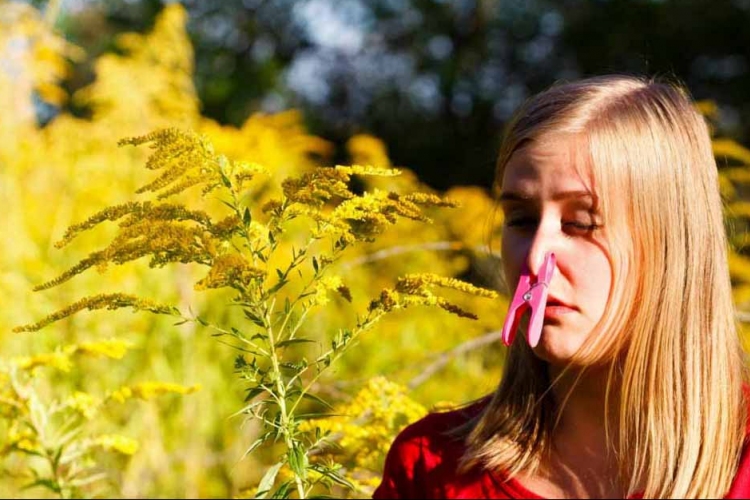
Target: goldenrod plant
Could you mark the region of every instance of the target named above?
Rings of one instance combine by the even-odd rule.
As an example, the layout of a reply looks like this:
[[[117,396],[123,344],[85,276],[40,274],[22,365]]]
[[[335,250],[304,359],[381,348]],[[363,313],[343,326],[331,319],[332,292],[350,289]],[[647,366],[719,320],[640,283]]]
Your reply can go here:
[[[116,432],[102,432],[96,424],[99,415],[113,405],[119,405],[130,399],[150,400],[157,396],[170,393],[187,394],[197,390],[198,386],[188,387],[173,383],[143,382],[122,386],[103,395],[95,395],[77,390],[67,395],[47,393],[44,388],[42,371],[55,371],[65,374],[80,369],[80,357],[95,356],[116,360],[121,360],[132,345],[118,338],[70,345],[52,352],[0,361],[0,426],[2,438],[0,458],[12,460],[23,456],[20,467],[4,472],[18,475],[25,489],[43,489],[60,498],[77,498],[106,495],[107,491],[102,484],[111,479],[96,457],[101,451],[112,452],[128,457],[138,451],[139,441]]]
[[[336,406],[333,416],[327,418],[307,421],[300,426],[302,430],[313,430],[317,428],[331,437],[328,443],[313,454],[311,460],[317,463],[333,463],[340,467],[341,473],[352,486],[354,494],[359,497],[369,497],[380,480],[383,465],[382,460],[389,448],[394,434],[408,424],[426,415],[428,410],[409,396],[409,388],[390,381],[383,377],[374,377],[348,402]],[[288,470],[282,469],[281,473],[288,474]]]
[[[56,278],[34,288],[38,291],[58,286],[89,269],[123,264],[146,256],[152,268],[174,263],[195,264],[207,268],[206,275],[195,283],[195,290],[229,289],[233,292],[225,308],[235,308],[242,314],[227,322],[214,322],[174,307],[123,294],[102,294],[84,298],[34,324],[17,327],[16,332],[32,332],[83,310],[129,308],[174,316],[180,324],[195,322],[215,333],[239,352],[234,361],[235,371],[247,385],[246,406],[239,412],[262,423],[261,435],[247,447],[246,455],[266,444],[280,442],[283,450],[261,479],[254,496],[305,498],[316,492],[316,486],[349,485],[336,463],[310,461],[309,456],[325,444],[327,435],[320,427],[301,427],[302,422],[331,406],[313,391],[320,377],[344,354],[357,339],[386,313],[415,306],[436,306],[461,317],[476,318],[473,314],[435,292],[442,287],[492,299],[498,294],[452,278],[429,274],[406,275],[373,299],[351,327],[332,332],[313,332],[306,328],[306,318],[328,302],[328,293],[338,293],[345,301],[353,300],[343,277],[328,273],[351,246],[374,240],[402,218],[430,223],[422,208],[432,206],[452,207],[454,203],[429,193],[400,194],[376,189],[355,194],[351,187],[352,176],[398,176],[399,170],[357,165],[322,168],[282,181],[282,194],[259,205],[262,195],[252,182],[266,170],[261,165],[231,160],[215,151],[208,139],[188,130],[166,129],[120,142],[124,146],[149,144],[153,150],[145,166],[159,174],[135,192],[152,194],[154,199],[133,201],[103,209],[82,222],[69,227],[56,246],[61,247],[105,222],[117,222],[118,232],[107,247],[95,251]],[[219,199],[224,209],[211,216],[207,207],[190,207],[169,200],[188,190],[199,190],[204,198],[210,195]],[[276,481],[278,471],[286,465],[293,475],[290,480]]]
[[[128,33],[114,40],[118,50],[92,60],[96,78],[85,89],[67,97],[63,84],[71,63],[88,57],[53,30],[55,8],[40,12],[27,3],[0,0],[0,62],[14,71],[0,72],[0,101],[15,112],[0,114],[0,198],[6,203],[3,218],[6,240],[0,252],[0,324],[36,324],[52,311],[55,321],[34,334],[0,330],[2,364],[98,339],[125,339],[134,346],[123,359],[81,357],[74,371],[40,368],[32,380],[46,403],[80,392],[103,398],[115,388],[162,379],[186,388],[200,382],[203,390],[159,404],[156,400],[111,405],[85,422],[92,435],[122,434],[140,442],[139,450],[126,460],[97,455],[98,470],[105,468],[111,497],[255,497],[261,478],[284,455],[285,439],[267,442],[242,459],[250,444],[265,433],[258,418],[227,417],[264,397],[245,402],[251,382],[243,383],[248,367],[235,368],[235,362],[253,364],[250,353],[229,354],[225,343],[242,347],[241,339],[200,324],[199,319],[216,326],[256,325],[245,317],[242,304],[231,302],[238,290],[218,283],[252,278],[255,267],[271,274],[287,268],[294,252],[304,247],[317,223],[303,213],[288,221],[267,264],[233,248],[246,238],[238,233],[208,253],[213,265],[178,261],[182,246],[115,265],[105,259],[123,260],[128,256],[124,234],[144,231],[153,250],[166,241],[159,228],[192,240],[186,248],[208,250],[229,207],[215,200],[215,194],[231,201],[224,183],[204,198],[199,184],[167,198],[132,194],[144,184],[142,165],[148,161],[148,147],[116,146],[119,137],[138,137],[167,128],[196,131],[215,156],[225,155],[228,175],[252,173],[243,183],[251,191],[237,201],[253,211],[248,231],[259,245],[269,245],[264,227],[274,216],[273,203],[285,199],[285,179],[313,179],[323,165],[334,172],[332,160],[393,171],[385,143],[370,135],[354,135],[343,150],[308,132],[298,111],[251,115],[238,128],[205,118],[192,81],[193,52],[183,26],[188,16],[179,3],[166,4],[149,33]],[[362,175],[344,170],[355,193],[431,194],[459,202],[457,208],[417,206],[432,224],[396,215],[398,224],[387,223],[373,241],[354,241],[330,265],[321,258],[332,251],[330,235],[311,244],[307,257],[315,256],[325,272],[296,307],[287,325],[299,320],[303,303],[315,303],[295,334],[317,342],[295,342],[278,349],[280,360],[309,361],[302,378],[309,382],[336,332],[354,331],[359,321],[384,309],[367,310],[373,299],[392,309],[373,323],[370,332],[347,344],[348,353],[333,360],[309,390],[332,405],[330,420],[309,416],[328,441],[308,453],[309,464],[327,463],[357,488],[339,487],[335,496],[368,496],[384,459],[383,448],[417,412],[400,412],[404,405],[393,403],[391,416],[358,406],[364,398],[376,409],[383,387],[399,386],[399,398],[430,410],[442,401],[461,403],[492,391],[500,375],[504,360],[498,334],[507,306],[506,293],[493,300],[437,286],[437,276],[459,278],[506,292],[497,255],[501,219],[486,188],[459,185],[441,194],[430,189],[409,169],[398,165],[399,175]],[[729,207],[726,220],[734,227],[731,271],[739,308],[747,310],[750,279],[742,204],[746,197],[747,149],[716,136],[714,143]],[[15,451],[0,463],[0,496],[44,495],[42,489],[22,490],[31,456]],[[315,274],[310,260],[291,272],[287,283],[276,292],[275,311],[283,312]],[[63,253],[53,246],[67,230],[114,205],[132,211],[71,236]],[[40,293],[25,292],[89,258],[94,267]],[[408,307],[421,301],[436,305],[439,296],[479,317],[471,322],[440,307]],[[43,127],[35,120],[34,101],[61,108]],[[380,444],[366,455],[358,453],[353,427]],[[302,418],[327,408],[309,396],[295,409]],[[293,495],[298,491],[288,464],[279,468],[275,489],[290,479]],[[321,210],[327,218],[346,200],[333,195]],[[87,108],[86,119],[65,111],[66,99]],[[411,274],[426,275],[415,289],[413,280],[398,281]],[[299,203],[285,213],[310,211],[309,206]],[[116,310],[72,314],[73,310],[108,309]],[[139,212],[148,216],[148,223],[133,220]],[[309,483],[321,475],[308,469]],[[162,314],[129,314],[128,309]],[[177,217],[178,204],[190,209]],[[278,365],[288,377],[294,369]],[[180,179],[200,174],[192,170]]]

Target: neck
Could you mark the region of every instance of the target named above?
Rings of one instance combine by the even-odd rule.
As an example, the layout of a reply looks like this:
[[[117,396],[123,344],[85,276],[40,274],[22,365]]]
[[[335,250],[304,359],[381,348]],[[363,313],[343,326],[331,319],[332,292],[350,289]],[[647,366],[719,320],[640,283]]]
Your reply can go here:
[[[607,427],[612,430],[616,429],[617,419],[619,394],[617,390],[610,392],[608,401],[606,392],[609,373],[609,367],[598,368],[594,367],[587,367],[584,371],[573,368],[563,369],[549,366],[549,377],[552,387],[552,392],[558,409],[557,422],[553,431],[553,435],[576,435],[584,440],[579,443],[587,443],[591,446],[605,448],[607,442],[605,432]]]
[[[541,474],[563,492],[578,497],[623,497],[625,493],[618,481],[618,464],[611,434],[617,430],[617,394],[610,394],[609,411],[605,408],[608,368],[587,368],[584,373],[574,369],[561,370],[550,366],[549,374],[558,412],[552,434],[551,449],[547,459],[543,460]],[[607,429],[611,438],[607,440]]]

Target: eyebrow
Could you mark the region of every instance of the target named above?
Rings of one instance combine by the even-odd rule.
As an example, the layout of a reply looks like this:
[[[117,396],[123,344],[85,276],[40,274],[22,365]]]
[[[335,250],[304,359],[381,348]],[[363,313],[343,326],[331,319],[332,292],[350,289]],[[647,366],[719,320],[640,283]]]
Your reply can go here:
[[[575,191],[563,191],[555,193],[551,198],[554,201],[558,201],[570,199],[594,198],[589,191],[577,190]],[[498,200],[500,202],[507,202],[511,201],[520,202],[528,202],[534,199],[531,195],[525,193],[515,192],[502,192]]]

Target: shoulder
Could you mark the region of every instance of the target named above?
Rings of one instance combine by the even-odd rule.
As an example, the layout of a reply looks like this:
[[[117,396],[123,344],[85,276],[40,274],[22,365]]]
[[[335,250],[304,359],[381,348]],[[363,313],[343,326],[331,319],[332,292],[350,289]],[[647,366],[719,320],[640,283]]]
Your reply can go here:
[[[451,411],[431,413],[408,426],[400,432],[392,444],[386,458],[382,482],[375,492],[374,498],[436,498],[445,497],[445,488],[451,487],[458,478],[458,465],[465,450],[465,441],[453,432],[479,414],[487,402],[481,401],[466,407]]]
[[[481,400],[468,406],[450,411],[430,413],[421,419],[411,424],[401,431],[393,443],[392,450],[403,453],[418,451],[422,457],[433,455],[441,456],[447,453],[462,451],[464,446],[464,440],[456,436],[455,431],[462,426],[468,423],[479,414],[486,404],[486,400]]]

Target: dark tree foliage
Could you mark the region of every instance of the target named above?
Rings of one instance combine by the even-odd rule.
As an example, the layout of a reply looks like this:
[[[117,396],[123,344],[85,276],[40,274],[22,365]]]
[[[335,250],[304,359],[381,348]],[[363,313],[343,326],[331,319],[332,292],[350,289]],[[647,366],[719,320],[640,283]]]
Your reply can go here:
[[[525,98],[556,81],[609,72],[623,72],[672,77],[686,83],[697,99],[714,98],[721,105],[724,132],[745,143],[750,129],[750,105],[745,93],[750,89],[750,0],[224,0],[220,2],[185,0],[190,16],[188,29],[196,50],[196,82],[206,115],[227,123],[239,124],[252,112],[298,107],[303,109],[311,130],[341,144],[354,133],[369,132],[385,140],[396,164],[411,167],[426,181],[440,190],[456,184],[490,185],[497,146],[504,122]],[[162,3],[155,0],[112,0],[92,5],[88,23],[70,17],[64,27],[73,39],[97,52],[111,49],[111,35],[123,30],[147,30]]]

